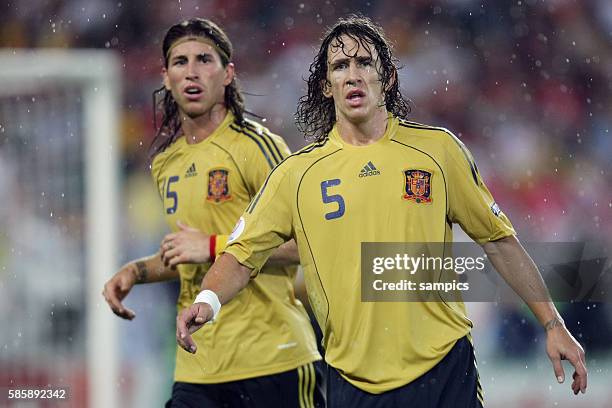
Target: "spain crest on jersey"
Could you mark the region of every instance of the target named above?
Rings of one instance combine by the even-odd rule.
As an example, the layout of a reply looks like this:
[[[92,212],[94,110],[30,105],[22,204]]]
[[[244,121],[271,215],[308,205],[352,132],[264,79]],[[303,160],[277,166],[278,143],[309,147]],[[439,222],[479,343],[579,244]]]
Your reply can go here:
[[[228,177],[229,171],[225,169],[214,169],[209,171],[207,199],[209,201],[216,203],[227,201],[231,199],[231,195],[229,189]]]
[[[417,203],[432,203],[431,190],[431,172],[415,169],[410,169],[408,170],[404,170],[405,180],[404,193],[402,198],[409,201],[413,201]]]

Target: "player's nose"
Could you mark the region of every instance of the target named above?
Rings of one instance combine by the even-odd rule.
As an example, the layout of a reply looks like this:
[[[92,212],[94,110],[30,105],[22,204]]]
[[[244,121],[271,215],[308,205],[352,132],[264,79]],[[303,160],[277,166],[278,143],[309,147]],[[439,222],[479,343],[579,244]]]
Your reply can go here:
[[[348,85],[351,85],[356,86],[362,81],[361,74],[357,66],[357,64],[355,60],[354,59],[350,61],[347,71],[347,76],[346,81]]]
[[[187,79],[197,79],[199,76],[196,68],[196,64],[194,61],[190,61],[187,63],[186,70],[186,75]]]

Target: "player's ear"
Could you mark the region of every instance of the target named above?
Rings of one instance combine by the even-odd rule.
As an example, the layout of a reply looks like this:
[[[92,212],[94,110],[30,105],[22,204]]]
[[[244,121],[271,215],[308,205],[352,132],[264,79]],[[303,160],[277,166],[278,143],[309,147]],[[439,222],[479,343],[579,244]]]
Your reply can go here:
[[[165,67],[163,68],[162,69],[162,78],[163,84],[166,90],[169,91],[171,90],[168,77],[167,69]]]
[[[321,81],[322,92],[325,97],[327,98],[331,98],[332,96],[331,88],[331,84],[329,80],[325,79]]]
[[[228,86],[234,80],[235,74],[235,66],[233,62],[229,62],[225,68],[225,75],[223,83],[224,86]]]

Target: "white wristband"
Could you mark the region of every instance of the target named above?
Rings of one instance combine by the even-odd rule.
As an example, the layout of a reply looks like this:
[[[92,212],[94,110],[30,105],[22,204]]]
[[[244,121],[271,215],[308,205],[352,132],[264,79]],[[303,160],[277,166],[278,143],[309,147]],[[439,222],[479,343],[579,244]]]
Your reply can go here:
[[[221,304],[217,295],[213,291],[209,290],[202,290],[197,296],[194,301],[194,303],[206,303],[210,305],[213,311],[213,316],[211,320],[215,320],[221,308]]]

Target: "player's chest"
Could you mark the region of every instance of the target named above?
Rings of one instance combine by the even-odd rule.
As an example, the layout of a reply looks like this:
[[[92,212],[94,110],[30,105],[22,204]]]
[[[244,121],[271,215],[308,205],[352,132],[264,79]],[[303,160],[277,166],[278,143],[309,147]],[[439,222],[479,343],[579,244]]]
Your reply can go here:
[[[244,201],[246,193],[240,172],[230,158],[223,155],[186,154],[165,164],[158,178],[158,190],[163,202],[166,215],[189,212],[189,213],[214,209],[236,201]]]
[[[402,149],[380,149],[372,152],[362,151],[338,152],[322,159],[305,172],[299,185],[297,196],[297,205],[300,216],[313,222],[339,222],[348,221],[352,223],[369,222],[377,217],[394,218],[401,222],[413,221],[446,213],[446,188],[443,170],[435,159],[419,152],[407,152]]]

